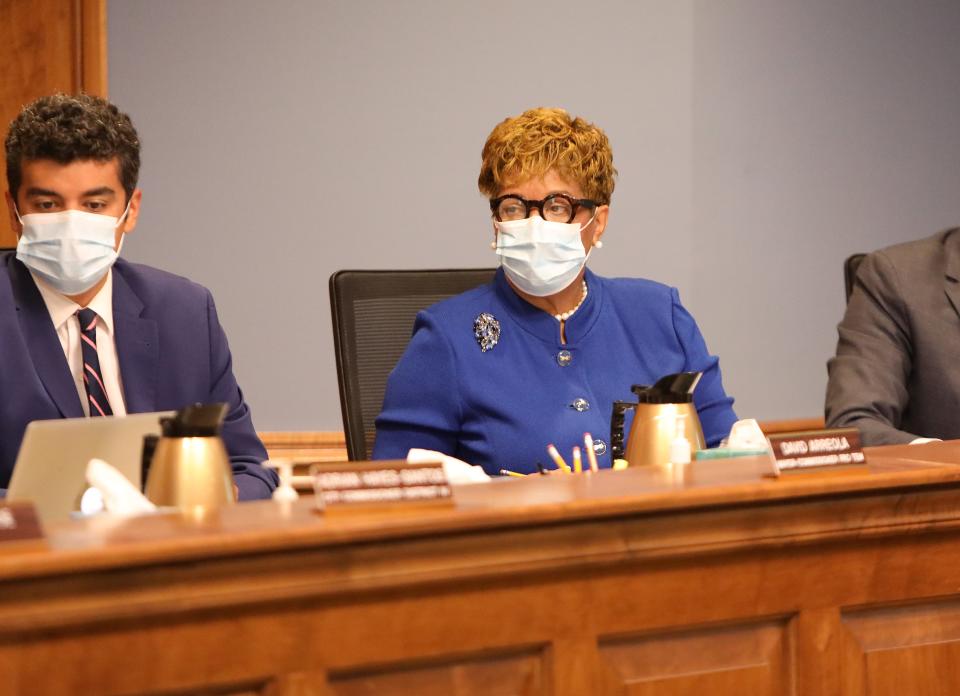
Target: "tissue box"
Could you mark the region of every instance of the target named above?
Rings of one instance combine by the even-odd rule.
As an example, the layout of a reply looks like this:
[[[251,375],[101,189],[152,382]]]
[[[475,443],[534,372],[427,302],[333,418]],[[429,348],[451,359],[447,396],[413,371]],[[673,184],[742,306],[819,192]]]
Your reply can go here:
[[[748,449],[726,448],[722,447],[704,450],[698,450],[695,454],[696,460],[705,460],[767,455],[770,450],[762,449]]]

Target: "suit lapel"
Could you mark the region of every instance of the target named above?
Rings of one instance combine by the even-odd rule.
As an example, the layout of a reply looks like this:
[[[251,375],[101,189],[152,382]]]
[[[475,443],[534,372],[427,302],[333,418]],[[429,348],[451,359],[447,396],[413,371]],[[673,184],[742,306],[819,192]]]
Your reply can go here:
[[[84,417],[82,405],[61,344],[45,304],[29,272],[21,262],[11,259],[8,266],[21,329],[32,360],[42,383],[63,417]]]
[[[114,268],[113,289],[113,308],[115,331],[115,339],[127,412],[132,413],[148,412],[157,410],[157,391],[159,352],[158,326],[156,321],[140,317],[145,306],[126,281],[122,272],[122,262],[118,261]]]
[[[945,292],[955,311],[960,315],[960,228],[949,231],[944,238],[945,274]]]

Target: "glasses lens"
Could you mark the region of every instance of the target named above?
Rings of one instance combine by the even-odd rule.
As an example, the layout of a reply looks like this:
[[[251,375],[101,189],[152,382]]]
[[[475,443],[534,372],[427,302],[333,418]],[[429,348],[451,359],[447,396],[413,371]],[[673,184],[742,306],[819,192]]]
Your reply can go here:
[[[567,223],[573,218],[574,208],[572,201],[564,196],[557,195],[547,197],[544,201],[542,213],[545,219],[549,221]]]
[[[522,199],[510,197],[502,199],[497,208],[497,216],[499,220],[504,221],[518,220],[526,218],[526,207]]]

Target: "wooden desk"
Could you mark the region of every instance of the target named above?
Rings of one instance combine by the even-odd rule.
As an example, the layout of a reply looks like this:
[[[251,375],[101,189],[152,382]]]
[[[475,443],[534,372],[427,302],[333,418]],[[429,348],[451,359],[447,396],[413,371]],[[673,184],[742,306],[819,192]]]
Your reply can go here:
[[[159,515],[114,524],[104,520],[67,523],[48,529],[49,548],[0,548],[0,694],[456,694],[613,694],[884,695],[960,693],[960,465],[960,442],[869,450],[870,473],[764,480],[758,458],[697,464],[684,475],[649,471],[604,472],[591,477],[539,477],[457,489],[456,508],[405,514],[319,516],[303,501],[285,509],[271,502],[242,505],[206,521]]]

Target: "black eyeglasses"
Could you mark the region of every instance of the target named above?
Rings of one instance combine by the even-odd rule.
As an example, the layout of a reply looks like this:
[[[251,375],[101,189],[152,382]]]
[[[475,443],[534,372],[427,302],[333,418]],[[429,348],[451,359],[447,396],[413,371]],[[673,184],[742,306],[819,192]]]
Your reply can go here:
[[[529,217],[533,209],[538,209],[544,220],[554,222],[571,223],[581,207],[593,211],[598,205],[595,201],[588,199],[576,199],[563,193],[556,193],[548,196],[541,200],[528,200],[516,195],[507,195],[498,197],[490,201],[491,211],[497,221],[509,221],[525,219]]]

